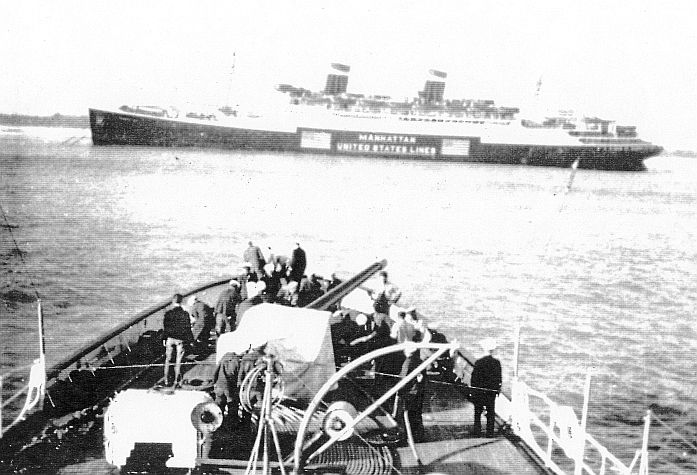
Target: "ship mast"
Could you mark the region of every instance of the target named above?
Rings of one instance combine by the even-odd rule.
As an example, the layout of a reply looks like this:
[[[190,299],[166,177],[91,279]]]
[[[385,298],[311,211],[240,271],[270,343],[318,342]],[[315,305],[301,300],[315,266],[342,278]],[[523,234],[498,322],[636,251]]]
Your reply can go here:
[[[234,51],[232,57],[232,62],[230,75],[230,79],[228,83],[228,88],[226,100],[225,106],[229,108],[230,106],[230,101],[232,86],[234,81],[236,62],[236,54]]]

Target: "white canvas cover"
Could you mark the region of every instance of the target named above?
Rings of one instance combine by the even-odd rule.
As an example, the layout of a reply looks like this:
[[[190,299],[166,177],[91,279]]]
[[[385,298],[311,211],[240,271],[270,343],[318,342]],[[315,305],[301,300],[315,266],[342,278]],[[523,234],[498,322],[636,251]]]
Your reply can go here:
[[[263,303],[250,308],[244,314],[236,330],[222,335],[218,339],[216,350],[216,359],[217,363],[227,352],[242,353],[248,349],[267,344],[266,352],[275,356],[282,363],[286,397],[307,403],[327,380],[335,373],[335,367],[329,322],[330,312],[290,307]]]
[[[368,315],[374,314],[373,301],[367,292],[360,288],[354,290],[343,298],[340,305],[345,308],[349,308]]]

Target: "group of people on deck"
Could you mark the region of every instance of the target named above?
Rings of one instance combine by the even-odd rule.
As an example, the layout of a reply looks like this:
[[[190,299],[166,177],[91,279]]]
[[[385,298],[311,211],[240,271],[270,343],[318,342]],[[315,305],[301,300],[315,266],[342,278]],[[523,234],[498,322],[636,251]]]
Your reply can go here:
[[[241,265],[238,273],[229,282],[227,287],[219,296],[213,308],[196,296],[190,297],[187,303],[188,311],[183,307],[183,297],[177,293],[173,298],[171,307],[165,314],[163,326],[165,352],[164,385],[169,386],[181,384],[181,363],[185,352],[190,348],[195,353],[199,353],[207,348],[213,331],[217,336],[236,329],[239,319],[245,311],[254,305],[265,302],[291,306],[305,306],[342,282],[333,274],[330,280],[325,280],[313,273],[309,278],[305,273],[307,262],[306,254],[297,241],[290,257],[282,255],[274,255],[269,247],[269,258],[265,258],[260,248],[250,241],[242,256],[246,261]],[[172,365],[174,370],[173,380],[170,369]]]
[[[245,262],[241,265],[241,273],[229,281],[229,287],[220,295],[214,308],[215,318],[215,332],[218,336],[226,332],[234,330],[241,315],[250,307],[262,302],[293,306],[303,307],[320,297],[341,282],[333,273],[329,281],[316,274],[306,275],[307,260],[305,252],[297,242],[290,258],[280,255],[270,254],[268,260],[265,259],[261,249],[250,241],[249,246],[244,253]]]
[[[373,301],[373,312],[369,314],[359,313],[352,318],[351,312],[339,310],[335,314],[335,318],[342,318],[331,326],[332,340],[339,364],[379,348],[410,341],[417,342],[427,342],[431,340],[435,330],[427,328],[414,307],[402,308],[398,304],[402,294],[399,288],[390,281],[386,271],[381,271],[379,275],[380,281],[377,289],[368,291]],[[420,351],[392,352],[374,360],[375,390],[377,394],[383,393],[396,383],[397,379],[407,376],[421,363]],[[400,390],[392,411],[394,416],[405,416],[415,442],[423,441],[425,433],[421,413],[425,382],[425,375],[420,375]]]
[[[194,350],[207,346],[212,332],[219,336],[236,329],[239,318],[249,307],[258,303],[267,302],[293,306],[304,306],[340,283],[334,274],[329,282],[314,275],[309,278],[305,275],[306,255],[297,242],[290,259],[271,254],[267,261],[264,257],[262,251],[250,241],[244,253],[245,262],[239,275],[229,281],[228,287],[220,294],[215,306],[211,307],[194,296],[188,302],[190,313],[182,307],[182,295],[176,294],[164,318],[164,332],[166,355],[164,369],[166,385],[181,385],[181,364],[185,349],[192,342]],[[341,319],[331,325],[332,342],[339,364],[379,348],[406,342],[422,342],[447,343],[446,337],[432,326],[428,326],[413,307],[400,307],[401,290],[389,280],[387,272],[381,270],[379,287],[368,292],[372,300],[373,312],[358,313],[341,310],[334,313],[334,318]],[[501,390],[501,365],[493,355],[496,345],[489,338],[484,345],[488,355],[475,363],[471,378],[471,398],[475,408],[475,421],[473,431],[477,436],[481,431],[481,416],[486,408],[486,435],[493,438],[496,396]],[[264,347],[252,349],[243,355],[228,353],[221,358],[216,370],[214,396],[229,421],[236,419],[239,402],[237,392],[241,383],[252,368],[263,363]],[[425,433],[421,415],[426,381],[425,371],[400,389],[392,413],[403,417],[415,442],[424,440]],[[422,361],[422,351],[412,349],[387,355],[374,361],[376,393],[387,391],[397,380],[410,374]],[[452,374],[452,362],[446,357],[434,363],[446,374]],[[170,367],[174,359],[174,381],[170,382]]]
[[[401,290],[389,280],[387,272],[381,271],[379,288],[370,292],[374,312],[370,314],[359,313],[352,318],[351,312],[337,311],[334,317],[342,319],[331,326],[333,345],[340,364],[376,349],[410,341],[419,342],[448,343],[445,335],[428,325],[418,314],[414,307],[400,307],[398,303],[401,297]],[[475,436],[481,435],[481,415],[486,412],[486,437],[494,437],[495,401],[502,385],[502,374],[500,362],[493,356],[497,346],[493,339],[487,338],[482,341],[482,348],[488,354],[475,362],[470,379],[469,394],[474,406],[474,425],[472,431]],[[427,353],[416,350],[388,354],[374,361],[375,381],[378,393],[386,391],[399,378],[405,377],[418,367]],[[393,415],[404,415],[405,424],[409,426],[415,442],[423,441],[424,429],[421,415],[425,381],[425,373],[408,383],[399,393],[398,402],[394,408]],[[446,380],[454,378],[452,353],[436,361],[430,370],[442,374]]]

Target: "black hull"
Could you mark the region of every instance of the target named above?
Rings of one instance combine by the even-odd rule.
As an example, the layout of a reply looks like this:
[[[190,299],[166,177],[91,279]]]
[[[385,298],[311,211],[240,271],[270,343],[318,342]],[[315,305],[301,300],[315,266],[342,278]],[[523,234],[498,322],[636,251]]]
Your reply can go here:
[[[606,170],[645,171],[644,159],[662,152],[661,147],[650,145],[623,149],[606,147],[497,144],[482,143],[479,137],[459,137],[432,135],[384,133],[377,131],[351,131],[328,129],[298,128],[293,132],[236,127],[190,121],[179,121],[164,118],[89,109],[93,145],[124,145],[170,147],[195,147],[286,152],[319,153],[343,156],[367,156],[385,158],[541,166],[548,166],[568,168],[578,159],[580,168]]]

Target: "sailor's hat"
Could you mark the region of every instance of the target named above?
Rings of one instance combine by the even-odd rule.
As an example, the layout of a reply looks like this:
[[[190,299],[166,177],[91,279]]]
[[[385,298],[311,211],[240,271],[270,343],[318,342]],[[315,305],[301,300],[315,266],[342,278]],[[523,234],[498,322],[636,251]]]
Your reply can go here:
[[[489,352],[497,348],[497,343],[495,339],[491,338],[484,338],[480,343],[481,346],[484,351]]]
[[[366,324],[368,320],[366,315],[362,313],[361,313],[357,315],[356,318],[355,322],[360,326],[362,326]]]

